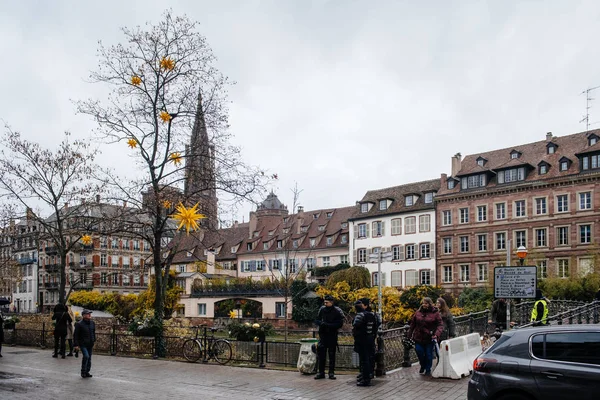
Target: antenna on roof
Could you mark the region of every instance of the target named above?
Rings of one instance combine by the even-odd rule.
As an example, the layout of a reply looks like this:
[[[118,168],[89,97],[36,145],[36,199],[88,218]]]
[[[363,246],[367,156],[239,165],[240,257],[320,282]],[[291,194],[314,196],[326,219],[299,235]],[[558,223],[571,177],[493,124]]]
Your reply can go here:
[[[586,125],[586,132],[589,131],[589,111],[591,108],[591,101],[595,99],[590,96],[590,92],[599,88],[600,88],[600,86],[596,86],[596,87],[589,88],[580,93],[582,94],[586,94],[586,111],[585,115],[583,119],[579,121],[580,123],[585,121]]]

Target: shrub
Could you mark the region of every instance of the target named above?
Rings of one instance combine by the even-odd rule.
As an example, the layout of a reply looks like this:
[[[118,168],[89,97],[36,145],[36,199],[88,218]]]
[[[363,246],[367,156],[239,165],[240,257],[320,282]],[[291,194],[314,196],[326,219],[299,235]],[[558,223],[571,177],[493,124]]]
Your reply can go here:
[[[261,325],[258,323],[241,323],[237,321],[232,321],[227,326],[229,332],[229,336],[241,341],[245,341],[264,342],[266,337],[274,334],[275,332],[273,327],[270,323],[265,323]]]
[[[421,285],[417,285],[419,286],[414,286],[406,290],[402,293],[400,297],[400,301],[404,307],[409,309],[416,310],[420,307],[423,297],[430,297],[434,302],[443,294],[443,290],[440,286]]]
[[[153,310],[147,310],[143,315],[134,317],[128,327],[128,331],[133,333],[136,336],[156,336],[161,333],[162,328],[160,322],[155,318]]]
[[[550,299],[563,299],[584,301],[588,302],[593,300],[596,293],[600,287],[600,273],[592,273],[584,276],[564,278],[560,278],[554,277],[538,281],[538,287],[543,291],[544,295]]]
[[[326,287],[330,289],[334,288],[337,283],[345,282],[349,285],[350,289],[355,290],[363,288],[367,288],[371,286],[371,276],[367,268],[355,266],[347,269],[338,270],[330,275],[326,283]]]
[[[465,288],[460,294],[458,300],[458,306],[464,309],[468,313],[482,311],[490,308],[493,300],[493,293],[492,289],[482,288]]]

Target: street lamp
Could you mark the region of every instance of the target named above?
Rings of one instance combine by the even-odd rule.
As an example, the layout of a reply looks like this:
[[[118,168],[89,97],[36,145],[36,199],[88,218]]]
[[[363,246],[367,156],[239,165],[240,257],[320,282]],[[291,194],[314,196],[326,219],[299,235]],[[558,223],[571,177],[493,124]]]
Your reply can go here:
[[[527,250],[525,246],[520,246],[517,248],[517,252],[516,254],[519,259],[520,266],[522,266],[524,265],[524,261],[527,255]]]
[[[378,253],[372,254],[368,257],[370,262],[377,262],[378,264],[378,308],[377,314],[379,315],[379,320],[382,321],[382,281],[381,262],[388,262],[392,260],[393,254],[392,252],[385,252],[379,251]]]

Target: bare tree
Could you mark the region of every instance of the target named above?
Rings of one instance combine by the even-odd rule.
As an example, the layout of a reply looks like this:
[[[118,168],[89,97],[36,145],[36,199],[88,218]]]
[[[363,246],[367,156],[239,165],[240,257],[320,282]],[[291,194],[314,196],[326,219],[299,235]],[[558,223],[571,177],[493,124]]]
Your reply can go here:
[[[5,197],[17,207],[30,210],[41,206],[52,215],[48,218],[40,217],[41,213],[31,213],[31,217],[42,227],[41,238],[47,242],[47,249],[51,249],[60,259],[59,302],[65,303],[67,255],[74,247],[79,245],[80,239],[91,229],[85,225],[83,220],[78,220],[83,224],[78,228],[71,223],[82,210],[68,205],[76,204],[98,190],[97,186],[91,181],[90,177],[94,171],[94,160],[97,152],[90,147],[89,143],[81,140],[70,141],[70,134],[66,132],[65,137],[55,150],[42,148],[39,144],[22,138],[20,134],[6,127],[6,133],[2,144],[4,148],[0,151],[0,189]]]
[[[148,224],[142,232],[150,238],[155,279],[155,316],[162,323],[164,316],[164,303],[170,265],[178,246],[173,243],[165,249],[166,242],[176,234],[170,217],[173,207],[180,203],[188,208],[198,203],[200,212],[206,217],[202,229],[216,229],[218,224],[217,193],[224,199],[235,201],[261,195],[268,178],[264,171],[243,163],[239,148],[229,144],[226,92],[228,81],[214,66],[215,58],[205,38],[197,32],[197,24],[184,16],[177,17],[167,10],[158,23],[132,29],[122,28],[125,43],[106,47],[100,43],[99,52],[99,68],[91,74],[91,81],[109,86],[113,90],[105,101],[82,101],[78,103],[78,111],[93,117],[99,125],[97,133],[104,142],[128,145],[137,162],[139,178],[132,178],[131,172],[126,179],[113,172],[107,173],[106,183],[116,199],[126,200],[131,206],[148,215]]]

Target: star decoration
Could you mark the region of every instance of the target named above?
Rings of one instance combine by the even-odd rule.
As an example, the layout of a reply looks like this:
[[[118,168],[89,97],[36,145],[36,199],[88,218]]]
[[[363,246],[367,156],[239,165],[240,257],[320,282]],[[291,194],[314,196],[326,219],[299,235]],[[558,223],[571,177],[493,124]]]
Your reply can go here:
[[[164,200],[162,203],[163,207],[166,209],[167,209],[171,208],[172,204],[169,200]]]
[[[170,71],[174,69],[175,63],[171,58],[167,57],[163,57],[160,62],[160,67],[161,69]]]
[[[142,80],[141,79],[139,76],[132,76],[131,79],[131,84],[137,86],[139,86],[140,85]]]
[[[136,148],[138,143],[137,142],[135,139],[132,138],[128,140],[127,143],[130,148]]]
[[[161,120],[165,123],[170,121],[172,118],[172,117],[169,113],[165,111],[161,111],[160,115],[159,115]]]
[[[202,219],[206,218],[206,216],[198,212],[198,208],[199,204],[197,202],[192,208],[186,208],[181,202],[176,209],[176,213],[171,216],[176,220],[179,221],[178,230],[185,227],[187,234],[189,235],[190,230],[196,231],[199,227],[198,221]]]
[[[81,241],[85,246],[92,244],[92,238],[91,236],[86,234],[82,236]]]
[[[233,310],[232,309],[229,313],[229,318],[234,319],[238,316],[237,315],[235,311]]]
[[[177,152],[173,152],[175,153],[171,153],[169,157],[172,162],[177,166],[181,164],[182,158],[181,153]]]

